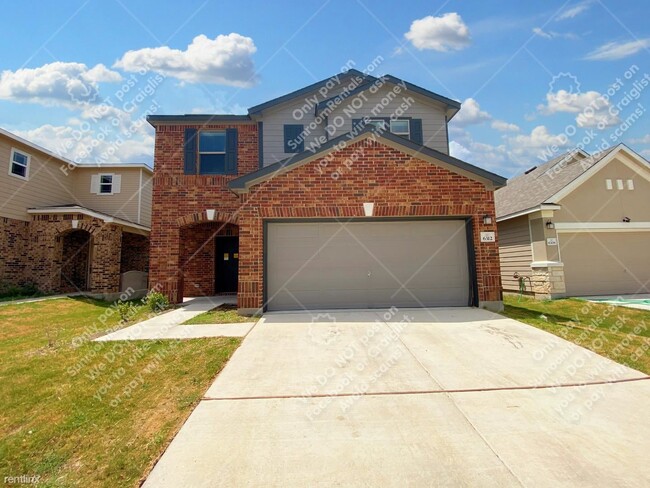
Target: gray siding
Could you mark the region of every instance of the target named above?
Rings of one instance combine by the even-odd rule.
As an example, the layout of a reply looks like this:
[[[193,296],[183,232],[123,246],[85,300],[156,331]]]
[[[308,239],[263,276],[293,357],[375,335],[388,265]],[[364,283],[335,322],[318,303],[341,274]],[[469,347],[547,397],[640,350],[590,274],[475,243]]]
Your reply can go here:
[[[498,223],[499,248],[502,284],[504,290],[513,291],[519,291],[519,285],[518,280],[513,277],[514,272],[518,272],[520,276],[531,277],[531,269],[530,265],[533,259],[528,220],[528,216],[523,216]],[[530,288],[528,280],[526,282],[527,290]]]
[[[444,153],[448,153],[447,134],[447,125],[443,106],[427,100],[420,96],[403,89],[388,103],[383,104],[381,99],[385,99],[391,90],[390,86],[380,88],[375,94],[368,91],[364,92],[366,99],[361,106],[352,117],[343,112],[346,107],[345,103],[333,110],[329,117],[329,126],[338,126],[333,134],[330,134],[330,138],[334,138],[352,130],[352,119],[357,119],[365,117],[373,117],[373,109],[378,106],[381,110],[379,117],[390,117],[404,102],[404,98],[412,97],[414,102],[401,117],[422,119],[423,144]]]
[[[394,114],[404,117],[421,119],[424,145],[448,154],[447,126],[444,106],[403,88],[387,103],[382,103],[394,85],[390,84],[379,88],[374,94],[368,90],[364,91],[363,104],[351,113],[347,111],[354,96],[350,97],[332,110],[325,109],[327,117],[317,117],[323,119],[312,129],[308,127],[317,120],[314,108],[309,100],[314,94],[299,98],[266,110],[263,114],[263,149],[264,167],[293,155],[284,151],[284,124],[303,124],[307,133],[305,140],[305,150],[309,149],[311,144],[317,146],[319,140],[332,139],[352,130],[352,120],[372,116],[389,117]],[[343,80],[338,86],[328,91],[326,98],[315,92],[319,101],[330,98],[343,91],[350,81]],[[409,96],[414,101],[403,114],[395,113]],[[295,117],[294,111],[308,105],[310,109],[302,111],[303,116]],[[379,113],[373,113],[376,107],[380,108]]]

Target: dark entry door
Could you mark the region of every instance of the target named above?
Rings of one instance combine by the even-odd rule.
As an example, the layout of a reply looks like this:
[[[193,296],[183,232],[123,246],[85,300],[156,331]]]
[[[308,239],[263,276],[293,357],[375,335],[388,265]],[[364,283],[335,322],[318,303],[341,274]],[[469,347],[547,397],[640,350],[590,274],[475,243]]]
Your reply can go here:
[[[222,293],[237,293],[238,279],[238,237],[234,236],[230,237],[215,237],[215,248],[216,252],[215,259],[215,291],[217,294]]]

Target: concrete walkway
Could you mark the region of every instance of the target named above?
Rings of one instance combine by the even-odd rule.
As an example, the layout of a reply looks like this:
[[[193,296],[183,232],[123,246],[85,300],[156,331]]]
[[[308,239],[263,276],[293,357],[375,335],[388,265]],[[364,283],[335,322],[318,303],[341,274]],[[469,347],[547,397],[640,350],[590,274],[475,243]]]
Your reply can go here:
[[[545,332],[510,319],[479,309],[423,309],[397,311],[360,311],[266,314],[242,343],[143,484],[145,488],[241,486],[290,487],[315,486],[527,486],[534,487],[603,486],[650,486],[647,454],[650,450],[650,381],[647,376]]]
[[[255,324],[253,322],[230,324],[198,325],[181,325],[183,322],[223,304],[236,304],[236,296],[216,296],[214,297],[203,297],[186,299],[181,307],[136,324],[95,339],[97,341],[145,340],[166,339],[184,339],[214,337],[244,337]]]

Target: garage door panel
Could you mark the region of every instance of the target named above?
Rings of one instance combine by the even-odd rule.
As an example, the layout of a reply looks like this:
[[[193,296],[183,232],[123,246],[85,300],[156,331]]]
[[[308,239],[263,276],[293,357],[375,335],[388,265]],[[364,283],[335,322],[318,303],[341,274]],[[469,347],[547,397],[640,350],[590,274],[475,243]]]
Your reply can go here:
[[[560,247],[561,257],[564,264],[565,281],[567,294],[576,296],[650,293],[650,259],[647,254],[650,247],[650,232],[622,232],[618,233],[602,232],[600,233],[561,233],[560,238]]]
[[[267,265],[268,309],[275,310],[313,308],[353,308],[395,306],[464,306],[468,304],[470,287],[467,260],[467,246],[464,221],[394,221],[396,222],[300,223],[268,223]],[[300,226],[308,227],[307,231],[295,231]],[[406,283],[408,291],[399,289],[402,283]]]

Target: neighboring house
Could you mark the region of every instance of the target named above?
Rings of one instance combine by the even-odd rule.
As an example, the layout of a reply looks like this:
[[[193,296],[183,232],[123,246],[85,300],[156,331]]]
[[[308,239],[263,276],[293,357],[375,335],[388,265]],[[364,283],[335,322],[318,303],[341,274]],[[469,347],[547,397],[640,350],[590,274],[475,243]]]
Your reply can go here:
[[[623,144],[592,156],[580,150],[564,154],[509,181],[507,186],[495,192],[503,288],[507,291],[518,291],[522,279],[526,292],[542,298],[650,293],[650,163]]]
[[[189,296],[237,293],[241,311],[344,308],[443,306],[478,306],[499,309],[502,304],[493,192],[506,182],[502,177],[449,156],[446,123],[460,110],[459,103],[390,76],[376,78],[351,70],[250,109],[248,115],[157,115],[147,118],[156,131],[150,286],[160,288],[176,303]]]
[[[146,290],[146,274],[148,270],[152,168],[143,164],[115,164],[89,165],[76,164],[0,128],[0,245],[0,287],[32,283],[45,292],[87,292],[109,298],[128,286]]]

